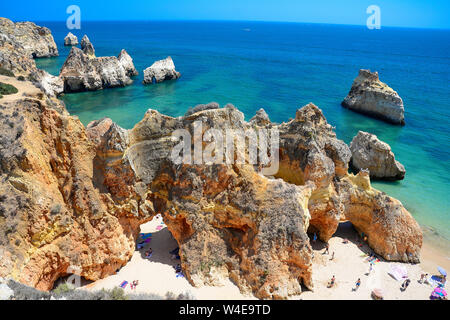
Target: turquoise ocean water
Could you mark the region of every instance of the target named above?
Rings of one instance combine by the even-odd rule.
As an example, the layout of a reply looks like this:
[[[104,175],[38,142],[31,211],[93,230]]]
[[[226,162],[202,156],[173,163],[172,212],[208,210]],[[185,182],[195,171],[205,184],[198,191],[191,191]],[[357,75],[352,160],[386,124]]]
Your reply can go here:
[[[450,239],[450,30],[438,30],[387,28],[369,31],[366,27],[313,24],[249,22],[88,22],[82,23],[82,29],[73,31],[80,39],[86,33],[95,47],[97,56],[117,55],[123,47],[131,56],[139,73],[131,86],[92,92],[69,94],[62,97],[69,111],[86,124],[93,120],[108,116],[124,128],[131,128],[141,119],[148,107],[173,116],[183,115],[188,108],[197,104],[216,101],[223,105],[230,102],[243,111],[248,120],[262,106],[273,121],[281,122],[295,116],[296,109],[312,101],[322,109],[329,123],[335,126],[338,137],[348,143],[359,129],[373,133],[382,140],[390,144],[398,160],[403,163],[407,171],[405,180],[397,182],[372,182],[375,187],[400,200],[424,228],[426,237],[448,250]],[[379,72],[381,80],[396,90],[404,101],[406,125],[402,128],[357,114],[340,106],[360,68],[365,68]],[[179,80],[144,87],[142,70],[168,55],[172,56],[177,69],[183,75]],[[39,22],[51,29],[60,52],[60,57],[37,60],[37,66],[57,75],[71,48],[63,47],[63,39],[68,32],[64,22]]]

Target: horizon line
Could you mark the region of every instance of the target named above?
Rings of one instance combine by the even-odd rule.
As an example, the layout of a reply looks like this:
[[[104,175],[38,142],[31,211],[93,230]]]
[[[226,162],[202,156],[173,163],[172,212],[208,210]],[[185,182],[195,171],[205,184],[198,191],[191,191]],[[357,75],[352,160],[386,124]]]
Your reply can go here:
[[[98,20],[94,19],[85,19],[84,22],[235,22],[266,23],[276,23],[299,24],[306,24],[329,25],[350,26],[365,27],[365,24],[355,24],[323,22],[314,22],[292,21],[270,20],[249,20],[227,19],[110,19],[112,20],[102,19]],[[381,25],[381,29],[386,28],[412,29],[429,30],[450,30],[450,28],[432,27],[419,27],[403,26]],[[67,20],[33,20],[39,22],[64,22]],[[34,21],[28,20],[15,20],[7,18],[15,22]]]

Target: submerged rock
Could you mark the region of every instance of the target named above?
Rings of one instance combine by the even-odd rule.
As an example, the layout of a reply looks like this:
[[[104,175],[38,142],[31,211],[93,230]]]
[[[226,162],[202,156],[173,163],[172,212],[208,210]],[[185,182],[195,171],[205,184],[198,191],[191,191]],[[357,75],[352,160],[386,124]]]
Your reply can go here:
[[[81,48],[84,53],[90,58],[94,58],[95,56],[95,50],[87,35],[84,35],[81,41]]]
[[[384,83],[379,80],[378,74],[379,73],[361,69],[358,76],[353,83],[350,91],[346,98],[342,101],[342,106],[357,112],[381,119],[391,123],[404,125],[404,109],[403,102],[398,93]]]
[[[170,80],[177,79],[182,75],[175,70],[175,66],[171,57],[170,56],[165,59],[156,61],[149,67],[144,70],[144,77],[143,84],[150,84],[154,82],[161,82],[166,80]]]
[[[64,39],[64,45],[67,46],[73,46],[78,44],[78,39],[75,35],[70,32],[69,32]]]
[[[133,82],[128,75],[134,67],[132,62],[124,57],[125,52],[122,56],[122,62],[116,57],[90,57],[81,50],[73,46],[60,72],[60,76],[64,83],[64,92],[75,92],[97,90],[109,87],[119,87],[128,85]]]
[[[366,132],[360,131],[353,139],[350,145],[350,149],[352,153],[351,163],[353,167],[359,170],[364,169],[368,169],[370,173],[370,178],[392,180],[402,180],[404,177],[406,172],[404,166],[399,162],[395,160],[395,156],[388,144],[379,140],[375,135]]]

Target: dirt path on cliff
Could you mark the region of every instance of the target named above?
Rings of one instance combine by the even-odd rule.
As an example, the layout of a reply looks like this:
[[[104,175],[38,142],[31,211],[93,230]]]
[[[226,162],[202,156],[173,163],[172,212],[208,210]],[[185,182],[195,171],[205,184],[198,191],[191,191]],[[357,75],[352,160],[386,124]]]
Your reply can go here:
[[[3,95],[0,99],[0,103],[4,103],[12,101],[16,101],[18,98],[27,96],[31,97],[35,97],[43,94],[38,88],[34,86],[28,81],[20,81],[13,77],[3,76],[5,75],[0,75],[0,82],[12,85],[18,89],[18,92],[14,94]]]

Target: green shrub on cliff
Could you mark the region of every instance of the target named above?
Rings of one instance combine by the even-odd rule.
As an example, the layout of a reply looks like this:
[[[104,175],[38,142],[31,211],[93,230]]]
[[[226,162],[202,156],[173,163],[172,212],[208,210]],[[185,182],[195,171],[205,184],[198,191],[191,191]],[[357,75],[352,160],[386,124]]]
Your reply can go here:
[[[0,82],[0,95],[3,95],[14,94],[18,92],[18,89],[15,87],[9,84],[4,83]]]
[[[0,67],[0,75],[4,75],[9,77],[13,77],[15,76],[13,72],[4,68]]]
[[[60,283],[62,284],[58,285],[56,289],[54,289],[52,293],[56,295],[57,296],[63,296],[67,293],[74,290],[74,288],[67,283]]]

